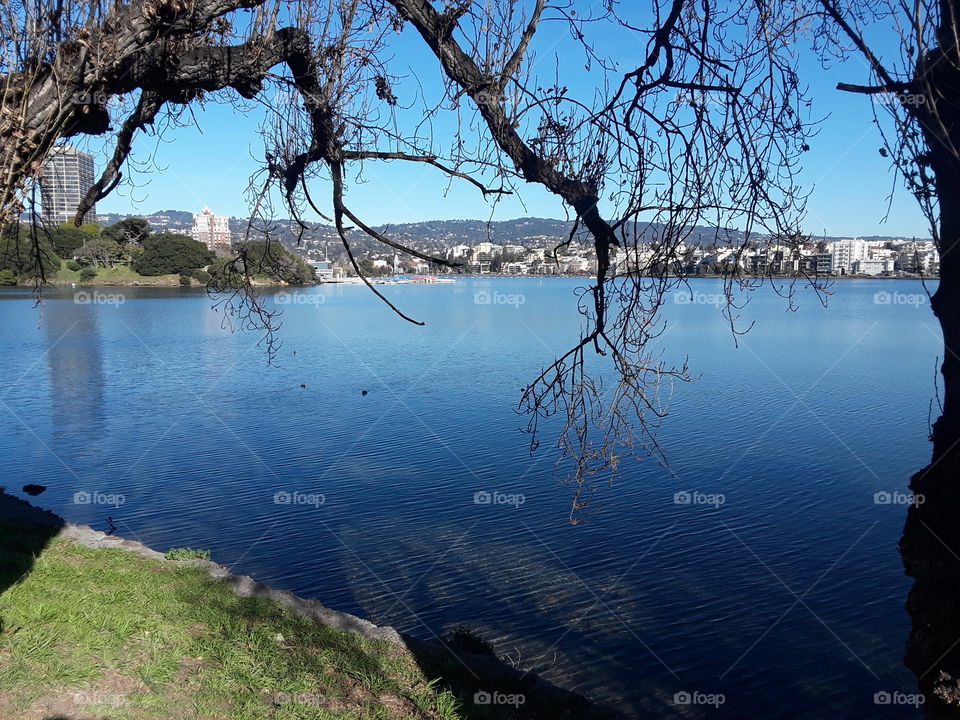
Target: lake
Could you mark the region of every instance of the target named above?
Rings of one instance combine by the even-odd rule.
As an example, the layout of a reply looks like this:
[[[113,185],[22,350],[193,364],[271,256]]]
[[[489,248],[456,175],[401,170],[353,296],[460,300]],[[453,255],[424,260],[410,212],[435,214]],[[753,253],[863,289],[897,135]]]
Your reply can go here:
[[[78,300],[73,289],[48,290],[40,306],[26,289],[0,289],[0,392],[2,481],[12,493],[28,482],[49,486],[33,503],[103,530],[110,515],[119,533],[161,550],[176,546],[212,549],[213,558],[240,573],[425,638],[467,624],[520,666],[639,717],[904,717],[914,710],[875,702],[875,693],[915,693],[915,679],[900,663],[910,622],[902,606],[909,588],[897,551],[909,475],[925,464],[940,334],[919,281],[847,280],[836,283],[826,309],[811,292],[799,292],[797,312],[766,288],[741,313],[755,327],[736,344],[714,301],[720,282],[696,280],[664,309],[670,325],[661,342],[668,360],[688,360],[697,381],[675,385],[669,415],[658,434],[671,470],[655,461],[624,461],[617,482],[593,490],[584,523],[568,523],[572,486],[558,481],[550,433],[533,455],[515,404],[543,364],[577,340],[576,290],[586,281],[569,278],[463,279],[455,284],[382,288],[401,308],[427,326],[406,324],[361,286],[327,285],[270,300],[284,313],[277,367],[267,366],[258,334],[230,333],[204,293],[191,289],[99,288]]]

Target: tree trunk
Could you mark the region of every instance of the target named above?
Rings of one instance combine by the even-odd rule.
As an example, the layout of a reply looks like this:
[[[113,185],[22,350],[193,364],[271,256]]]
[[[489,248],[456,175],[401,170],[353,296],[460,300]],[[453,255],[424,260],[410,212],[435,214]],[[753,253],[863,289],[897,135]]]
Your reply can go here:
[[[942,371],[942,414],[933,425],[931,463],[912,477],[909,485],[918,500],[910,507],[900,545],[905,571],[915,581],[905,604],[913,625],[906,647],[905,664],[917,676],[919,687],[925,698],[925,715],[932,718],[960,718],[960,481],[960,327],[960,159],[955,148],[960,147],[960,66],[953,60],[957,53],[955,39],[947,52],[938,52],[918,63],[917,80],[927,100],[916,113],[929,150],[929,164],[935,178],[939,207],[939,244],[941,267],[939,286],[932,298],[932,309],[939,322],[944,340]]]
[[[906,574],[915,580],[905,606],[914,624],[906,646],[905,664],[917,677],[920,690],[926,698],[925,713],[932,718],[960,718],[960,482],[960,360],[951,348],[960,349],[960,275],[957,267],[960,253],[943,253],[940,285],[933,297],[933,308],[944,334],[943,389],[943,412],[934,425],[932,434],[933,448],[931,463],[911,478],[910,487],[917,500],[909,509],[900,548]],[[941,230],[943,237],[955,238],[950,247],[956,247],[956,238],[960,238],[960,223],[957,210],[944,208]]]

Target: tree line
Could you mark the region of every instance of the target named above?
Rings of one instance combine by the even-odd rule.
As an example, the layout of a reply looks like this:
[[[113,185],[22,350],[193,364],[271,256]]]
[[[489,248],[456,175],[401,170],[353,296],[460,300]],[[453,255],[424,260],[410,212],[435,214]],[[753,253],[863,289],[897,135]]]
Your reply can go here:
[[[250,277],[270,279],[291,284],[305,284],[315,281],[313,269],[302,259],[292,254],[279,243],[268,239],[239,242],[234,249],[243,262],[237,265],[234,258],[218,257],[202,243],[182,234],[167,232],[154,232],[148,221],[141,218],[128,218],[103,228],[91,222],[78,226],[66,224],[53,228],[24,223],[11,223],[0,229],[0,286],[53,281],[62,268],[78,273],[81,281],[93,281],[101,269],[125,267],[142,276],[180,275],[183,285],[193,278],[204,284],[223,283],[229,273],[245,273]]]

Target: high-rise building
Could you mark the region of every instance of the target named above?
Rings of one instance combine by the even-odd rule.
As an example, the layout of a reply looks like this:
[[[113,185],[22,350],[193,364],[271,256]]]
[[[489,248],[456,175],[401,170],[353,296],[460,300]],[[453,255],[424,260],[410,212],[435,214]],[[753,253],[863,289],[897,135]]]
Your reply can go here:
[[[73,221],[80,203],[94,182],[94,168],[93,157],[70,146],[62,145],[54,148],[44,164],[41,183],[42,217],[46,224],[55,226]],[[83,222],[96,222],[97,218],[95,205],[83,216]]]
[[[201,212],[193,215],[193,226],[191,232],[192,238],[205,244],[209,250],[223,254],[229,253],[231,246],[231,232],[229,228],[229,218],[224,216],[216,216],[208,207],[204,207]]]

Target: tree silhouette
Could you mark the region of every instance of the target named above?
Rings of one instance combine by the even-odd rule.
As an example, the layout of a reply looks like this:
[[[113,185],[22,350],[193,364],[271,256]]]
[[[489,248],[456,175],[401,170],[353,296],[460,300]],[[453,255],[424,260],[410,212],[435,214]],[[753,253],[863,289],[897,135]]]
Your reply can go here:
[[[955,717],[960,707],[960,621],[955,610],[960,591],[960,524],[956,520],[960,505],[957,477],[960,466],[960,256],[960,206],[956,203],[960,187],[960,6],[947,0],[918,0],[912,3],[886,2],[837,3],[832,0],[820,0],[810,4],[810,18],[817,18],[814,34],[824,56],[856,54],[866,61],[869,77],[865,84],[840,82],[838,89],[872,98],[873,119],[882,136],[882,154],[891,158],[893,169],[918,201],[940,254],[940,278],[930,304],[943,332],[944,347],[941,368],[942,386],[940,414],[931,429],[932,462],[911,478],[911,489],[924,500],[911,506],[900,546],[907,574],[916,580],[906,605],[913,619],[913,630],[907,645],[906,664],[917,676],[926,700],[925,713],[932,717]],[[877,27],[888,28],[899,37],[899,53],[881,52],[870,44]]]

